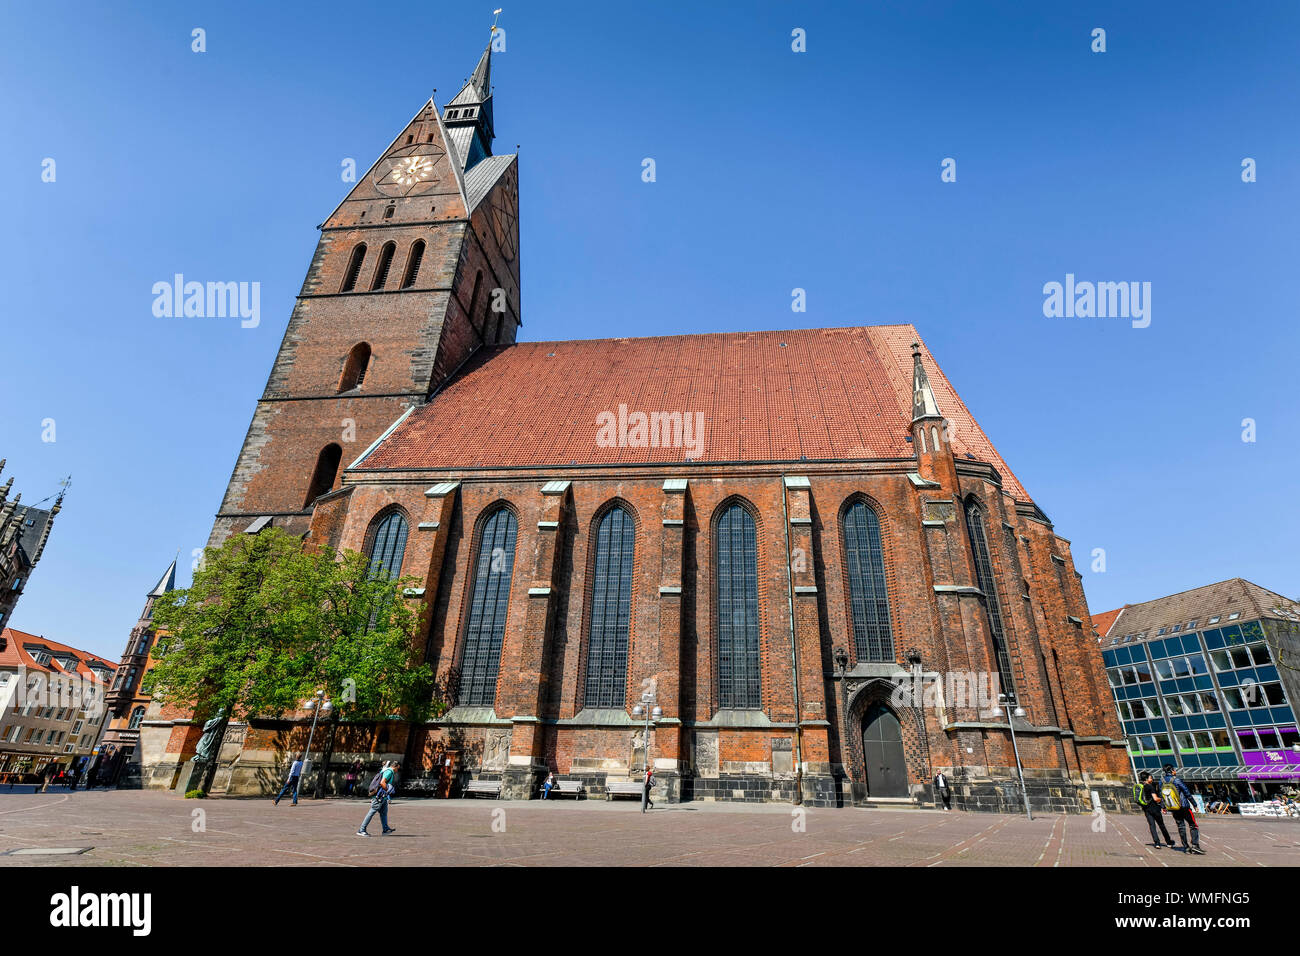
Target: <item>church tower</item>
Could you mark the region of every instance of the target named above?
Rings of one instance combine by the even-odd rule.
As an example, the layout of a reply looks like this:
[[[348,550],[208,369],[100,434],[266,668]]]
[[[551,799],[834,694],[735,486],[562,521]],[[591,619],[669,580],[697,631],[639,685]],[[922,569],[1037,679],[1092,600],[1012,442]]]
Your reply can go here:
[[[469,80],[441,113],[430,97],[327,219],[264,391],[260,398],[208,542],[215,547],[231,534],[276,525],[298,534],[307,532],[314,500],[336,488],[343,470],[410,409],[423,403],[475,350],[514,342],[520,324],[517,156],[492,154],[493,122],[490,78],[492,46],[489,42]]]

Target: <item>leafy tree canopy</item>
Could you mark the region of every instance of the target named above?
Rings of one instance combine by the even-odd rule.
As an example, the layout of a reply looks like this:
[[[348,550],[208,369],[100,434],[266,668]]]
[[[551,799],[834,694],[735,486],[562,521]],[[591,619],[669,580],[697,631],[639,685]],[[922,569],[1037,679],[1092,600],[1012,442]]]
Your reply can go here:
[[[413,579],[393,579],[374,573],[365,555],[326,548],[304,549],[302,540],[273,527],[254,535],[235,534],[219,548],[208,548],[189,589],[172,591],[157,600],[153,617],[159,635],[153,697],[165,703],[193,706],[196,719],[206,720],[222,709],[227,716],[279,718],[299,707],[322,688],[345,719],[379,719],[398,715],[419,721],[439,706],[432,699],[432,674],[414,646],[417,616],[401,593]]]

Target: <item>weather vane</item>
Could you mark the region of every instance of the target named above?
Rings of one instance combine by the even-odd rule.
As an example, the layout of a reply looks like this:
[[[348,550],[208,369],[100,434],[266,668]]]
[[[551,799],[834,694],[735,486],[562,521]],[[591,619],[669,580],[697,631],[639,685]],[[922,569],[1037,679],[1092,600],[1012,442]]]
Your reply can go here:
[[[498,27],[497,26],[497,21],[501,12],[502,12],[502,8],[497,8],[493,11],[494,15],[494,20],[493,24],[491,28],[491,33],[494,35]]]

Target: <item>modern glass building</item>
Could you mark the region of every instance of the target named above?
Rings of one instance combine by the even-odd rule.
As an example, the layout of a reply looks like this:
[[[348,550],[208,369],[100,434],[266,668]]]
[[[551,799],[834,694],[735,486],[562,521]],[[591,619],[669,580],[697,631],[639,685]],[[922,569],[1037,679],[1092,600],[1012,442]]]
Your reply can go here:
[[[1246,798],[1269,795],[1300,782],[1300,739],[1295,708],[1300,696],[1300,608],[1294,601],[1240,579],[1222,582],[1093,617],[1112,693],[1125,733],[1134,770],[1156,770],[1168,762],[1178,766],[1185,780]]]

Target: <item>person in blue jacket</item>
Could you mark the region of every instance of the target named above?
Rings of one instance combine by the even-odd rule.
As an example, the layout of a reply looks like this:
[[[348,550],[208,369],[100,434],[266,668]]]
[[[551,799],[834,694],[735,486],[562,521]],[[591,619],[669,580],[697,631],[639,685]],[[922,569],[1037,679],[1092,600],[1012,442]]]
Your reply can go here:
[[[1206,852],[1199,846],[1199,829],[1192,809],[1193,805],[1192,792],[1178,776],[1173,764],[1165,764],[1163,768],[1164,773],[1163,786],[1166,808],[1170,811],[1177,826],[1184,850],[1191,854],[1202,855]],[[1190,826],[1191,842],[1189,847],[1187,830]],[[1174,806],[1175,801],[1179,806]]]

